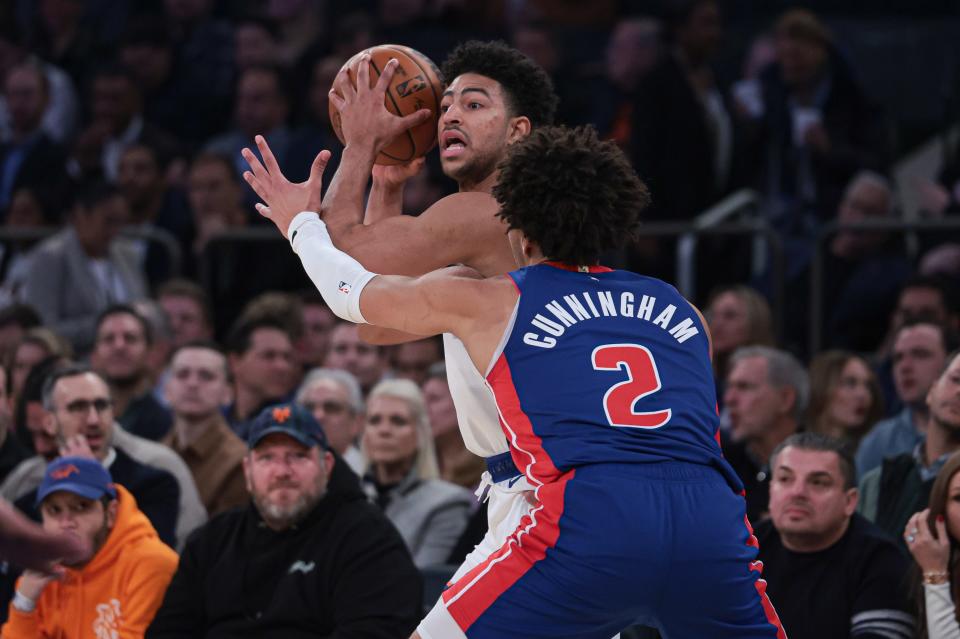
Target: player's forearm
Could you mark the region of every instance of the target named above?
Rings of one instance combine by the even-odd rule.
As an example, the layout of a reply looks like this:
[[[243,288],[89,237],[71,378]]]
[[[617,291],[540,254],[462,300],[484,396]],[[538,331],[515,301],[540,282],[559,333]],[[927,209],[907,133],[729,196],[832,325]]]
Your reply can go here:
[[[363,201],[364,193],[373,165],[375,151],[372,146],[357,143],[347,145],[344,149],[339,167],[322,201],[321,215],[331,235],[335,240],[342,233],[349,233],[355,226],[363,224]]]
[[[388,185],[374,178],[363,219],[363,225],[371,225],[384,219],[402,214],[402,205],[404,185]]]

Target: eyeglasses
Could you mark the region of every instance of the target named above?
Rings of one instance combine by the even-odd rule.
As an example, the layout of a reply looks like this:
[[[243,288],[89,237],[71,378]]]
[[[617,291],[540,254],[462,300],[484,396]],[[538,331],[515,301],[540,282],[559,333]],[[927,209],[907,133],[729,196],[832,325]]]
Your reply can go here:
[[[315,412],[318,408],[322,409],[324,415],[337,416],[344,414],[348,409],[347,404],[333,400],[328,400],[321,402],[306,402],[303,404],[304,408],[311,412]]]
[[[91,407],[95,410],[98,415],[102,415],[106,411],[112,407],[112,400],[104,398],[98,398],[93,400],[79,399],[71,402],[65,405],[66,411],[70,414],[77,417],[82,417],[88,415]]]

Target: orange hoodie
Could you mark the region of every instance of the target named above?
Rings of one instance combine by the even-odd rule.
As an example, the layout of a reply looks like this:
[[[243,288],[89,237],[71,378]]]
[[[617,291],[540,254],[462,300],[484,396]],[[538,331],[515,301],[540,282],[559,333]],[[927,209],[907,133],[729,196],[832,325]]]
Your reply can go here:
[[[68,568],[65,576],[46,585],[31,613],[20,612],[10,605],[8,620],[0,632],[2,639],[71,638],[120,639],[142,638],[160,605],[178,563],[178,555],[161,541],[147,518],[137,507],[134,497],[122,486],[116,485],[119,500],[116,523],[103,546],[86,566],[77,570]]]

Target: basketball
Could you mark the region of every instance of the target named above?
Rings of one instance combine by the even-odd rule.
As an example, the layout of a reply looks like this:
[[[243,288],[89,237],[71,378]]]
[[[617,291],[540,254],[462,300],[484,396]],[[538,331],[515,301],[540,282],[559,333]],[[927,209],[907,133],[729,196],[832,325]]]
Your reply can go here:
[[[406,46],[389,44],[376,46],[357,53],[344,64],[352,85],[356,86],[357,71],[361,55],[370,54],[370,86],[374,86],[382,70],[391,58],[396,58],[399,63],[392,81],[386,92],[385,105],[388,110],[399,116],[406,116],[424,108],[430,109],[432,117],[425,122],[404,132],[388,144],[378,155],[375,162],[384,165],[391,165],[407,163],[429,152],[437,142],[437,125],[443,87],[439,71],[431,60],[417,51]],[[330,121],[339,140],[344,142],[339,113],[332,101],[329,106]]]

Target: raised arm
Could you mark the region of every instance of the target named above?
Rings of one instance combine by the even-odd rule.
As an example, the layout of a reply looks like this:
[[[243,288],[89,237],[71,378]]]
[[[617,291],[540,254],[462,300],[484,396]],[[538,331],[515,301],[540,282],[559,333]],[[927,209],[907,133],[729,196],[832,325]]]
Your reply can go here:
[[[372,186],[367,198],[367,203],[363,219],[363,225],[370,225],[390,217],[401,215],[403,211],[403,198],[406,182],[417,174],[424,167],[425,159],[421,157],[408,163],[399,165],[374,165],[372,171]]]

